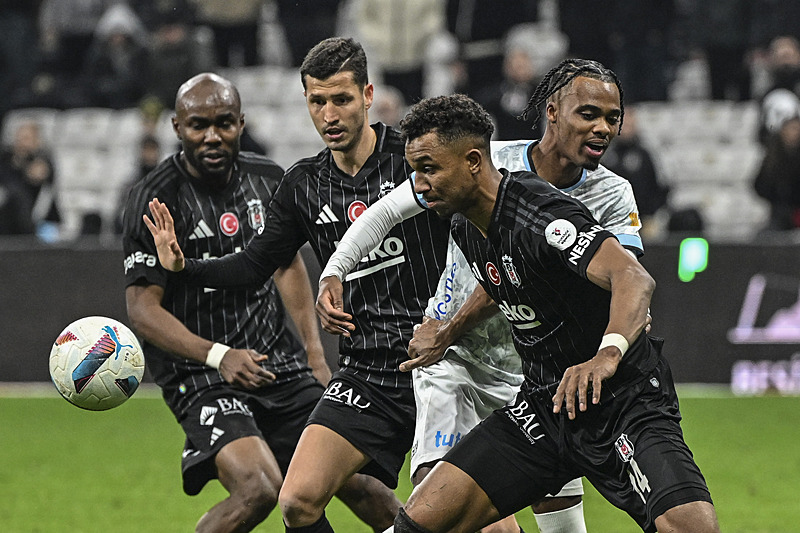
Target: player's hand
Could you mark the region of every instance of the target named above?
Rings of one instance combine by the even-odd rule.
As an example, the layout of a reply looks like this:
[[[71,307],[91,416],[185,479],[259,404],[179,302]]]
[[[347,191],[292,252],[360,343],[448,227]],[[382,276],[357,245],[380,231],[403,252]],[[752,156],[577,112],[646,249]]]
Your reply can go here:
[[[589,388],[591,387],[592,404],[599,404],[603,381],[613,376],[621,359],[621,353],[616,347],[608,346],[599,351],[592,359],[581,364],[567,368],[553,398],[553,412],[557,414],[565,407],[570,420],[574,420],[576,416],[576,402],[580,412],[586,411],[588,407],[587,401]]]
[[[413,337],[409,344],[408,351],[410,360],[400,364],[399,369],[404,372],[411,371],[412,369],[424,366],[429,366],[441,360],[444,355],[445,351],[450,344],[445,338],[443,331],[446,322],[426,316],[421,324],[415,326]]]
[[[259,363],[268,359],[267,355],[262,355],[250,349],[237,349],[231,348],[225,354],[220,363],[219,370],[223,378],[227,382],[233,385],[246,389],[255,389],[269,384],[275,381],[276,376],[262,367]]]
[[[144,222],[150,231],[154,239],[160,263],[167,270],[175,272],[181,271],[185,266],[185,261],[183,253],[177,241],[174,229],[174,221],[166,205],[162,203],[155,197],[149,204],[150,211],[153,217],[152,221],[146,214],[143,217]]]
[[[335,276],[327,276],[320,280],[318,294],[315,307],[318,316],[323,329],[329,333],[349,337],[351,332],[355,330],[355,326],[351,321],[353,316],[343,311],[343,289],[342,282]]]

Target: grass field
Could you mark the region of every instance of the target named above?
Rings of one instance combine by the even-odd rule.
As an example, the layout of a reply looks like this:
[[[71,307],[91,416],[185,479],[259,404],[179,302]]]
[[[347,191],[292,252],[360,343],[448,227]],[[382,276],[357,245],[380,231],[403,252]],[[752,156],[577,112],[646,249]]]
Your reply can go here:
[[[72,533],[190,532],[202,513],[225,494],[218,484],[210,484],[197,498],[184,495],[180,487],[179,460],[183,442],[182,432],[161,400],[143,392],[121,407],[105,412],[84,412],[52,394],[41,397],[20,397],[0,396],[0,531],[4,533],[47,533],[68,531]],[[723,531],[729,533],[794,533],[800,531],[800,397],[734,398],[726,395],[704,398],[682,395],[683,430],[712,491]],[[585,511],[589,533],[623,533],[640,531],[625,514],[606,503],[586,483]],[[335,500],[328,510],[329,519],[338,533],[369,533],[369,529],[352,517],[348,510]],[[282,533],[282,523],[277,509],[256,531]],[[521,512],[518,519],[528,533],[537,532],[531,512]],[[408,471],[404,469],[398,493],[402,500],[409,494]]]

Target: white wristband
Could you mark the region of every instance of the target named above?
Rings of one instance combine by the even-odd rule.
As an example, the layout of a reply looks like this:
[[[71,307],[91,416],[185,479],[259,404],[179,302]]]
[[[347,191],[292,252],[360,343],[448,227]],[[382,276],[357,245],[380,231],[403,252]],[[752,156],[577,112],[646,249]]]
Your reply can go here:
[[[599,351],[606,347],[610,346],[614,346],[618,348],[623,356],[629,348],[629,344],[627,340],[623,335],[616,333],[610,333],[603,336],[601,343],[597,351]]]
[[[212,347],[208,352],[206,359],[205,364],[206,365],[213,368],[218,369],[224,356],[231,348],[220,343],[214,343]]]

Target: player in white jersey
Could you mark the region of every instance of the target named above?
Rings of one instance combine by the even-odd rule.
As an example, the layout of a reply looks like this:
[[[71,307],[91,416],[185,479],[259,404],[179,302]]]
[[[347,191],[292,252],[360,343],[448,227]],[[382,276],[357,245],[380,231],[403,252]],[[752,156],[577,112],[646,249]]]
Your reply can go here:
[[[472,293],[478,284],[463,254],[451,237],[448,244],[447,267],[426,310],[427,317],[418,330],[409,348],[410,360],[401,369],[413,369],[414,388],[417,405],[417,421],[411,459],[412,480],[416,486],[437,462],[472,428],[494,410],[502,407],[514,398],[522,379],[521,362],[513,346],[509,324],[501,312],[483,321],[485,316],[498,309]],[[618,128],[606,128],[607,134],[596,133],[605,122],[621,123],[622,113],[621,97],[607,100],[581,95],[570,114],[562,101],[566,93],[576,97],[585,81],[619,85],[613,73],[594,61],[567,60],[551,71],[534,94],[530,105],[548,101],[548,116],[555,115],[542,140],[495,141],[491,143],[492,159],[497,167],[515,171],[535,171],[562,191],[578,199],[586,205],[600,224],[615,235],[622,245],[637,257],[643,253],[638,212],[632,189],[628,181],[599,165],[599,160]],[[368,209],[345,235],[321,276],[320,296],[317,307],[324,325],[329,318],[324,289],[327,275],[341,280],[361,257],[373,249],[394,223],[419,213],[426,207],[424,200],[414,195],[410,185],[398,189]],[[554,497],[533,506],[539,526],[544,533],[585,531],[581,498],[583,491],[581,479],[574,479]],[[483,530],[493,532],[520,531],[516,521],[511,516]],[[575,126],[570,116],[576,113],[583,125]]]

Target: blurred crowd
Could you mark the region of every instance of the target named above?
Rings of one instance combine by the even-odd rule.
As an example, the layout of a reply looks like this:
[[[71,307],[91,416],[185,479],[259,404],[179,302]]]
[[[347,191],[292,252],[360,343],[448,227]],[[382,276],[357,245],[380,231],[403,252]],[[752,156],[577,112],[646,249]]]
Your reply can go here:
[[[396,125],[408,105],[425,96],[454,92],[466,92],[484,105],[496,119],[497,139],[534,138],[542,134],[517,118],[543,73],[566,56],[594,58],[614,70],[622,81],[626,110],[625,127],[603,163],[633,181],[643,218],[668,208],[669,189],[659,178],[653,150],[639,139],[633,111],[638,103],[689,100],[757,102],[760,109],[757,141],[764,147],[764,159],[752,184],[753,193],[769,203],[770,213],[764,229],[782,231],[800,227],[800,167],[792,163],[800,160],[800,3],[777,0],[614,0],[592,3],[563,0],[219,0],[0,0],[0,119],[17,108],[139,108],[144,123],[153,124],[162,113],[172,107],[177,86],[198,72],[272,65],[295,69],[311,45],[331,35],[349,34],[362,42],[368,54],[372,79],[380,85],[371,117]],[[44,241],[59,239],[58,169],[35,125],[29,122],[7,137],[0,159],[0,234],[37,234]],[[159,145],[151,129],[144,128],[142,138],[131,141],[131,151],[141,152],[131,172],[131,180],[138,178],[174,148]],[[702,231],[702,216],[675,218],[675,230]],[[100,232],[88,222],[82,233]]]

